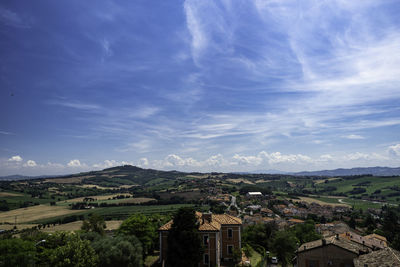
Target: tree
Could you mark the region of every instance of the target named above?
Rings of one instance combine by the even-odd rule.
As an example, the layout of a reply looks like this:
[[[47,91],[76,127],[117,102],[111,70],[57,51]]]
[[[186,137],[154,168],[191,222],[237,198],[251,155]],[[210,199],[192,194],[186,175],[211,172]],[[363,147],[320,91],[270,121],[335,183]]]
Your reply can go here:
[[[349,226],[354,229],[356,228],[356,222],[354,216],[352,215],[348,223]]]
[[[157,230],[155,224],[151,221],[149,217],[139,213],[134,215],[133,215],[123,222],[118,230],[118,233],[128,236],[133,235],[139,239],[143,246],[144,252],[147,255],[154,248],[153,244],[155,243],[155,239],[157,239]]]
[[[96,252],[99,257],[99,267],[139,267],[143,265],[142,258],[142,247],[139,240],[133,236],[123,236],[121,235],[113,238],[111,237],[106,237],[99,239],[92,243],[92,247],[94,248]]]
[[[59,246],[53,249],[49,249],[45,251],[45,253],[48,259],[48,266],[57,267],[93,267],[97,266],[98,261],[98,257],[96,254],[94,249],[90,246],[90,242],[86,240],[81,240],[78,234],[71,234],[66,236],[64,246]]]
[[[282,264],[282,266],[286,266],[286,265],[294,255],[295,251],[297,247],[297,241],[295,236],[294,236],[290,233],[286,231],[278,231],[272,241],[272,251],[276,253],[277,257],[281,260]]]
[[[321,238],[321,235],[316,232],[314,223],[312,220],[308,220],[303,224],[299,224],[292,228],[290,230],[298,240],[299,244],[301,244],[312,241],[317,240]]]
[[[86,221],[85,219],[81,228],[83,231],[90,232],[90,231],[99,233],[100,235],[104,235],[106,226],[106,224],[103,217],[99,215],[95,214],[92,214]]]
[[[14,238],[12,239],[6,239],[0,240],[0,267],[13,266],[34,266],[35,262],[36,249],[34,243],[30,241],[25,241],[21,239]]]
[[[270,247],[269,243],[271,239],[274,234],[278,229],[278,227],[275,222],[271,222],[273,223],[251,225],[245,228],[244,229],[242,237],[243,238],[243,242],[248,244],[252,246],[256,245],[261,246],[265,249],[267,249]]]
[[[193,266],[197,266],[201,260],[203,252],[203,248],[198,230],[199,224],[193,208],[182,208],[178,210],[173,219],[173,223],[169,232],[168,239],[167,264],[169,266],[180,267]]]

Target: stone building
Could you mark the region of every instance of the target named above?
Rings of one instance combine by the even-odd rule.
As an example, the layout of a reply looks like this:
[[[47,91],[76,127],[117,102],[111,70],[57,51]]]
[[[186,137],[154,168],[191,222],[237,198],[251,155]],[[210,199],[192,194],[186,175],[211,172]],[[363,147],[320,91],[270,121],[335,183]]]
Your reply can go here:
[[[227,214],[216,214],[195,212],[199,222],[199,234],[202,240],[204,248],[204,252],[202,260],[199,264],[200,267],[207,266],[220,266],[222,261],[233,261],[233,254],[235,249],[241,250],[241,227],[242,223],[241,219]],[[168,241],[167,243],[168,233],[171,228],[173,222],[172,220],[159,228],[160,250],[160,262],[163,266],[166,261],[166,257],[168,249]]]

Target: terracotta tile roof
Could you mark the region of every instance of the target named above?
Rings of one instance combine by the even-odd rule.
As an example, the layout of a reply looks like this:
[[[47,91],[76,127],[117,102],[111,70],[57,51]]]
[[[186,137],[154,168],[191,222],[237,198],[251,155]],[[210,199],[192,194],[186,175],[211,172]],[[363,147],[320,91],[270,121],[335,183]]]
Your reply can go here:
[[[242,224],[242,220],[239,218],[235,217],[231,215],[225,214],[213,214],[212,217],[212,219],[220,223],[221,224],[237,225],[241,225]]]
[[[217,223],[219,222],[212,221],[209,223],[207,222],[200,224],[199,229],[199,231],[219,231],[221,227],[221,224]]]
[[[387,241],[386,237],[379,235],[378,235],[374,233],[373,234],[367,235],[366,234],[365,238],[373,238],[381,240],[387,242]]]
[[[166,231],[170,230],[173,222],[171,219],[170,221],[165,224],[159,228],[159,231]]]
[[[292,218],[294,219],[289,219],[289,222],[296,223],[304,223],[305,221],[304,220],[296,219]]]
[[[362,267],[366,266],[371,267],[399,267],[400,265],[400,252],[388,247],[389,248],[387,248],[372,252],[368,254],[362,255],[355,259],[354,260],[354,266],[357,267]]]
[[[211,217],[211,222],[210,222],[206,220],[203,221],[201,212],[196,212],[196,216],[199,222],[199,231],[219,231],[221,227],[221,225],[241,225],[242,223],[241,219],[227,214],[212,214]],[[167,223],[159,228],[159,231],[166,231],[170,230],[173,222],[172,220]]]
[[[325,237],[326,244],[324,245],[334,245],[354,253],[358,255],[361,251],[367,251],[367,248],[364,246],[355,242],[353,242],[345,238],[341,238],[340,235],[338,240],[335,236],[331,236],[326,238]],[[323,246],[323,241],[324,240],[321,239],[314,241],[302,244],[298,249],[297,252],[299,253]]]

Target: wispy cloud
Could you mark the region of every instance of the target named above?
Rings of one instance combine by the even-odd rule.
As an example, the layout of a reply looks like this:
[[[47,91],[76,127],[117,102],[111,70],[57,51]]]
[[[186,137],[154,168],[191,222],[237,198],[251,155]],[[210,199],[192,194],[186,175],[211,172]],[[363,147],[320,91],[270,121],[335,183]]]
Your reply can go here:
[[[15,135],[13,133],[6,131],[0,131],[0,134],[7,135]]]
[[[64,100],[66,101],[58,100],[52,100],[47,102],[48,104],[61,106],[75,109],[87,111],[96,111],[101,109],[101,106],[97,105],[98,104],[84,103],[76,101],[72,101]]]
[[[356,140],[360,140],[365,139],[365,137],[360,135],[352,134],[348,135],[342,136],[343,138]]]
[[[10,26],[18,28],[30,28],[30,25],[27,20],[23,18],[18,14],[17,13],[5,8],[1,7],[0,8],[0,22],[8,26]]]

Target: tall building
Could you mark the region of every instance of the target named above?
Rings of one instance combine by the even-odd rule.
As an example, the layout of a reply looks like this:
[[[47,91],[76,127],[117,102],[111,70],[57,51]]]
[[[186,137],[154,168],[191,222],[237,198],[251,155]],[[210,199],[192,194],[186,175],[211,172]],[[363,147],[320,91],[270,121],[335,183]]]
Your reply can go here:
[[[235,249],[239,249],[241,252],[241,228],[242,222],[240,218],[225,214],[216,214],[195,212],[199,222],[199,236],[200,234],[205,250],[202,259],[198,266],[220,266],[221,261],[233,261],[233,253]],[[166,262],[166,258],[168,249],[168,244],[167,240],[169,231],[173,223],[172,220],[159,228],[160,250],[160,261],[162,265]]]

